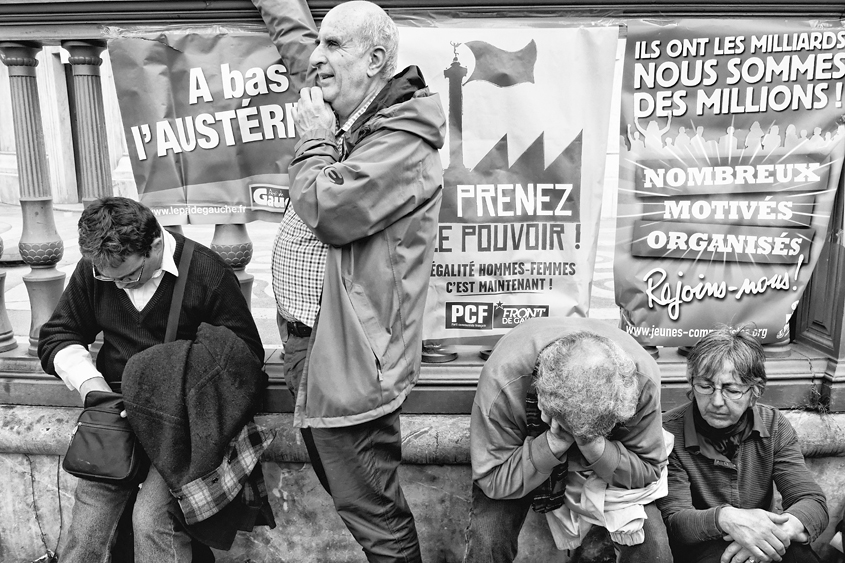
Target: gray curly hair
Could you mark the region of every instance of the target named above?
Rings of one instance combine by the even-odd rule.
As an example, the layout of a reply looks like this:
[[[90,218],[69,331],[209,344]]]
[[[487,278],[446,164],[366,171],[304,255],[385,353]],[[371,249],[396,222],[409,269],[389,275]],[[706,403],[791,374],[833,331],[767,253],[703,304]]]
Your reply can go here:
[[[589,440],[608,435],[617,423],[623,423],[633,417],[636,411],[639,397],[635,362],[612,340],[589,331],[578,331],[557,340],[545,347],[538,356],[534,385],[537,392],[539,408],[546,414],[561,423],[574,437]]]

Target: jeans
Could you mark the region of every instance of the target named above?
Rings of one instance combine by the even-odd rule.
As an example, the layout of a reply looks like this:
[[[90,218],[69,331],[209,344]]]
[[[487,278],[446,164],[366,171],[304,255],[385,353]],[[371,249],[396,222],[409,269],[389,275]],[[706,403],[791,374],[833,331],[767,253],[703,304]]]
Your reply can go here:
[[[362,547],[369,563],[418,563],[422,561],[415,522],[398,480],[398,468],[401,461],[401,436],[398,410],[375,420],[353,426],[336,428],[303,428],[302,435],[314,470],[323,487],[332,497],[337,512],[352,535]],[[285,356],[285,375],[289,389],[295,396],[303,369],[308,339],[283,333]]]
[[[520,499],[500,500],[488,498],[477,485],[473,482],[470,518],[466,533],[467,545],[464,563],[510,563],[515,559],[518,549],[518,536],[531,507],[532,495]],[[668,538],[661,514],[653,502],[644,506],[647,518],[644,524],[645,542],[634,546],[626,546],[614,543],[618,563],[673,563]]]
[[[108,563],[111,559],[111,549],[116,537],[118,521],[135,493],[134,489],[79,479],[77,483],[68,540],[59,556],[62,563]],[[135,563],[176,563],[192,561],[191,539],[168,512],[176,502],[158,472],[152,466],[147,477],[138,491],[132,514]]]
[[[518,551],[518,536],[531,507],[532,495],[517,499],[495,500],[486,496],[477,485],[473,483],[469,521],[466,531],[466,550],[464,563],[510,563],[515,559]]]

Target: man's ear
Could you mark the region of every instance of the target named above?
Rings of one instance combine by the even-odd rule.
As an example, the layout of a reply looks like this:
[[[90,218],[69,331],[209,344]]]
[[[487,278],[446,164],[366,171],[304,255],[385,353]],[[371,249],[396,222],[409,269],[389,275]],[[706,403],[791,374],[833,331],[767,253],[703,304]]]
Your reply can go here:
[[[373,77],[381,73],[386,63],[386,50],[382,47],[378,45],[370,49],[367,71],[368,77]]]
[[[150,250],[147,256],[151,256],[155,252],[163,248],[164,244],[163,237],[163,233],[155,238],[151,244]]]

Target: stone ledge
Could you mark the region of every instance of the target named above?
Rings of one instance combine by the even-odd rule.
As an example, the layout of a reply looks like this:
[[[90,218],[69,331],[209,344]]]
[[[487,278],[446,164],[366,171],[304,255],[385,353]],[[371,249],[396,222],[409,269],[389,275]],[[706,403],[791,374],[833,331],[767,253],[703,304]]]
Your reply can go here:
[[[845,384],[828,373],[830,359],[821,352],[800,343],[792,343],[787,357],[767,358],[766,367],[769,380],[764,401],[783,410],[800,410],[819,406],[823,401],[832,411],[845,412]],[[419,381],[403,406],[405,414],[424,415],[464,415],[470,413],[478,377],[484,364],[479,354],[481,346],[450,346],[459,356],[454,362],[422,365]],[[23,340],[15,350],[0,353],[0,405],[39,405],[57,407],[73,407],[79,405],[79,397],[56,378],[44,373],[37,358],[27,355],[28,341]],[[658,363],[661,373],[661,408],[668,410],[687,401],[686,360],[675,348],[661,348]],[[269,413],[290,413],[294,408],[284,380],[283,355],[279,348],[267,348],[265,367],[270,379],[262,411]]]
[[[17,453],[51,455],[64,455],[73,428],[81,408],[11,405],[0,405],[0,453]],[[469,465],[469,415],[430,415],[402,414],[403,454],[404,463],[419,465]],[[845,414],[821,414],[803,411],[785,411],[785,414],[797,431],[803,454],[808,458],[845,457]],[[277,435],[264,457],[264,461],[287,463],[308,462],[307,454],[298,431],[292,427],[292,415],[288,413],[258,415],[257,422],[275,430]]]

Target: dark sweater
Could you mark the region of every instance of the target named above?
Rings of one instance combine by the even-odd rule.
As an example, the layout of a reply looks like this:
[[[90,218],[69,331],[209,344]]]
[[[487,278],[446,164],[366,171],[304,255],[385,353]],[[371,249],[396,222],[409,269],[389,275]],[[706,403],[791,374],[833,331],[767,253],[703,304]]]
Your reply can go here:
[[[91,345],[99,332],[103,331],[103,345],[97,356],[97,368],[111,384],[120,381],[126,361],[136,353],[163,342],[176,277],[166,272],[155,294],[141,312],[136,309],[126,293],[112,282],[104,282],[93,279],[91,262],[83,258],[78,264],[51,318],[41,327],[38,354],[45,372],[55,375],[54,359],[57,352],[70,344]],[[216,253],[197,243],[192,259],[187,280],[176,339],[194,340],[200,323],[228,327],[249,346],[260,362],[264,360],[264,350],[255,324],[234,272]],[[173,233],[176,243],[174,261],[179,263],[185,239],[181,234]]]

